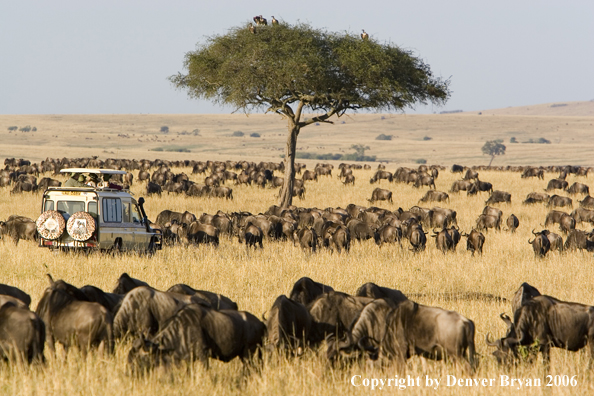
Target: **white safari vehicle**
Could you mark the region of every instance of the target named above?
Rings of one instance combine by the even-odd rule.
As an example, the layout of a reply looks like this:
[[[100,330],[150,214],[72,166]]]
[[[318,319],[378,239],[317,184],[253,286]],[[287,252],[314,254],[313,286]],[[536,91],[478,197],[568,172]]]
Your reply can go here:
[[[127,172],[117,170],[103,169],[72,168],[60,170],[64,173],[70,173],[78,175],[88,175],[95,182],[91,185],[64,187],[50,187],[43,193],[41,214],[37,220],[37,229],[39,233],[39,246],[59,249],[90,250],[137,251],[151,254],[162,247],[162,233],[150,227],[143,207],[144,199],[140,197],[137,202],[129,191],[115,188],[106,181],[113,175],[122,175]]]

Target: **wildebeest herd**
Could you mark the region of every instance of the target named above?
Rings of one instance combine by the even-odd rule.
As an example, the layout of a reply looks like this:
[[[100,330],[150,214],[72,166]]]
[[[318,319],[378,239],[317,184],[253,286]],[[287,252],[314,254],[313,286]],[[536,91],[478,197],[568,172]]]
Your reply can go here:
[[[49,274],[49,287],[44,291],[34,313],[28,309],[31,299],[26,293],[12,286],[0,285],[0,352],[5,360],[43,364],[45,344],[53,355],[57,342],[66,350],[76,346],[84,356],[91,349],[97,348],[107,355],[113,352],[115,339],[131,340],[128,363],[132,372],[142,373],[157,366],[177,366],[183,362],[200,361],[207,367],[210,358],[226,362],[238,357],[246,364],[256,365],[265,354],[276,350],[294,357],[303,354],[306,348],[317,349],[325,346],[327,360],[333,365],[340,360],[366,360],[403,365],[410,356],[418,355],[435,360],[450,360],[461,364],[472,372],[479,362],[475,349],[475,326],[473,321],[456,312],[416,303],[398,290],[366,282],[352,296],[305,277],[297,280],[288,296],[278,296],[262,320],[247,311],[238,310],[238,305],[229,298],[209,291],[197,290],[185,284],[173,285],[164,293],[125,273],[120,276],[112,292],[105,292],[91,284],[78,288],[62,280],[55,281]],[[544,295],[531,285],[524,282],[513,296],[511,310],[513,320],[504,312],[501,317],[507,327],[507,334],[494,342],[486,335],[487,346],[495,347],[493,354],[500,364],[509,364],[522,358],[518,348],[531,346],[542,353],[545,363],[549,360],[551,346],[576,351],[586,346],[590,347],[590,359],[594,358],[594,307],[576,303],[566,302]]]
[[[236,357],[254,365],[273,348],[299,356],[307,349],[323,348],[331,364],[347,359],[404,362],[414,354],[436,359],[449,358],[472,370],[479,360],[475,352],[475,329],[473,321],[455,312],[416,303],[398,290],[367,283],[350,295],[303,277],[286,296],[278,296],[264,317],[239,310],[237,304],[224,296],[180,283],[162,292],[124,274],[110,293],[89,285],[80,288],[52,278],[34,313],[28,310],[31,299],[9,287],[0,291],[14,299],[1,300],[0,322],[9,341],[2,344],[5,355],[29,361],[43,361],[44,345],[51,354],[56,343],[86,351],[97,348],[110,354],[117,339],[130,339],[129,365],[136,372],[198,359],[207,366],[210,358],[227,362]],[[258,249],[273,241],[286,241],[313,253],[325,248],[340,254],[349,252],[354,241],[372,240],[378,246],[407,244],[406,249],[416,253],[427,249],[427,240],[445,255],[456,251],[457,244],[465,237],[468,252],[482,254],[492,230],[514,232],[519,228],[531,229],[534,236],[529,242],[537,257],[544,257],[551,251],[594,250],[594,233],[576,229],[580,222],[594,224],[594,203],[588,189],[574,185],[549,183],[527,196],[524,205],[542,204],[551,209],[539,228],[511,213],[504,215],[512,199],[511,195],[478,178],[481,168],[460,168],[465,177],[455,182],[447,193],[436,191],[435,182],[444,168],[422,166],[416,169],[399,168],[393,173],[379,168],[370,181],[377,186],[368,202],[385,202],[390,209],[351,204],[340,207],[316,208],[272,206],[262,213],[236,211],[204,213],[164,210],[157,215],[152,226],[161,228],[167,244],[192,246],[215,245],[233,239]],[[127,169],[131,174],[118,182],[125,186],[145,182],[148,195],[155,184],[164,193],[241,200],[240,194],[223,185],[230,183],[277,189],[283,182],[274,172],[282,172],[282,163],[129,161],[125,160],[48,160],[36,167],[21,160],[8,161],[2,177],[8,178],[14,193],[43,191],[48,185],[35,181],[40,172],[56,172],[67,167],[90,167]],[[544,296],[525,283],[515,295],[510,316],[501,314],[508,331],[503,338],[486,340],[498,361],[505,365],[523,358],[522,348],[536,345],[547,360],[551,346],[575,351],[589,344],[592,351],[592,307]],[[461,220],[457,211],[444,207],[413,206],[406,209],[397,207],[398,196],[389,189],[390,183],[408,183],[417,188],[429,188],[417,203],[438,202],[445,206],[463,190],[470,196],[488,193],[483,211],[476,214],[475,226],[462,231],[458,224]],[[36,239],[35,220],[15,215],[0,223],[1,235],[17,241]],[[294,196],[304,199],[309,183],[321,183],[332,176],[333,166],[321,164],[310,170],[299,166],[303,178],[297,180]],[[522,178],[535,177],[544,180],[545,171],[559,173],[555,180],[564,180],[569,173],[587,177],[588,167],[536,168],[498,169],[522,174]],[[571,194],[585,194],[580,206],[569,213],[554,209],[573,206],[572,198],[548,194],[555,189]],[[338,175],[347,188],[354,183],[353,165],[343,164]],[[194,175],[204,175],[204,183],[192,182],[186,173],[172,173],[173,168],[191,168]],[[559,226],[559,235],[546,227]],[[21,187],[26,182],[34,187]]]

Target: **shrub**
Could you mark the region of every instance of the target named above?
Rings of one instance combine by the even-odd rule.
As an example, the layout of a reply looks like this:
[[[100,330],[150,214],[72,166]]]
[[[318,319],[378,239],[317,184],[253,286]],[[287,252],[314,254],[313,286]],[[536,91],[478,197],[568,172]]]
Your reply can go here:
[[[413,161],[417,164],[426,164],[427,162],[427,160],[425,159],[417,159]]]
[[[432,140],[432,137],[426,136],[425,137],[424,135],[423,140],[426,141]]]
[[[14,131],[18,130],[18,126],[12,126],[8,127],[8,130],[12,132],[13,131]]]
[[[510,139],[510,143],[518,143],[517,139],[515,137],[511,137]]]
[[[162,126],[161,125],[160,132],[168,134],[166,133],[169,133],[169,127],[167,126]]]
[[[232,136],[235,137],[240,137],[244,136],[244,133],[241,131],[236,131],[232,133]]]
[[[377,140],[392,140],[393,135],[389,135],[381,134],[374,139]]]
[[[260,134],[258,133],[254,133],[256,132],[252,133],[251,132],[250,137],[259,138],[260,136]]]

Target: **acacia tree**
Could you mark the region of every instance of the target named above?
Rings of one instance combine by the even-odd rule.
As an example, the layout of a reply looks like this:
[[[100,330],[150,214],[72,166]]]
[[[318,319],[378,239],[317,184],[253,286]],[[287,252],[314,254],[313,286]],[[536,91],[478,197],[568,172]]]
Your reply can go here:
[[[491,156],[491,159],[488,166],[490,167],[492,162],[496,156],[505,155],[506,147],[501,139],[496,139],[498,140],[488,141],[483,145],[482,150],[483,154]]]
[[[432,102],[441,105],[449,98],[449,81],[433,77],[428,65],[411,53],[390,44],[382,44],[373,39],[364,40],[350,33],[336,33],[314,28],[306,24],[301,23],[294,25],[258,26],[255,34],[246,26],[231,28],[226,34],[210,37],[194,51],[186,53],[184,64],[185,72],[168,78],[177,88],[187,90],[190,97],[207,99],[222,105],[230,105],[246,113],[259,110],[277,113],[288,120],[288,135],[285,154],[285,179],[280,196],[280,206],[285,207],[291,205],[295,167],[296,142],[301,129],[316,122],[332,123],[331,116],[340,117],[348,111],[367,109],[378,111],[400,110],[418,103]],[[316,115],[305,118],[304,111]]]

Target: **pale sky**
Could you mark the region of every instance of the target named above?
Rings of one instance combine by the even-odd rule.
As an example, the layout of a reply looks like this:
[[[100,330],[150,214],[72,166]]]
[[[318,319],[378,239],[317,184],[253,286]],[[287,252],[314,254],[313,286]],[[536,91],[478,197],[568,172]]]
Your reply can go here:
[[[470,1],[399,1],[348,0],[338,1],[201,1],[171,0],[115,1],[57,0],[45,1],[0,1],[0,114],[126,114],[229,113],[231,109],[188,98],[186,92],[175,90],[166,78],[181,71],[185,53],[192,50],[208,36],[225,33],[229,27],[248,24],[253,16],[261,14],[270,20],[272,15],[289,23],[306,22],[317,28],[358,33],[364,28],[373,38],[411,50],[430,65],[435,75],[451,79],[452,98],[443,108],[417,108],[417,112],[426,113],[453,110],[469,111],[554,102],[594,100],[594,0],[548,1]]]

